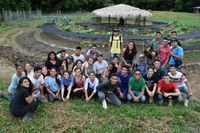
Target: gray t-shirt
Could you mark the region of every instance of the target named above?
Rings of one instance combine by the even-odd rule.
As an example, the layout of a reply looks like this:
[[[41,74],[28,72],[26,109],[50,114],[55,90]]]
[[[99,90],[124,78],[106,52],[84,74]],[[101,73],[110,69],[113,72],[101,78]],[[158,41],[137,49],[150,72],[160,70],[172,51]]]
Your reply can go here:
[[[101,74],[103,70],[107,68],[108,66],[107,62],[105,60],[101,60],[103,61],[101,62],[96,61],[94,64],[94,69],[96,72],[96,74]]]

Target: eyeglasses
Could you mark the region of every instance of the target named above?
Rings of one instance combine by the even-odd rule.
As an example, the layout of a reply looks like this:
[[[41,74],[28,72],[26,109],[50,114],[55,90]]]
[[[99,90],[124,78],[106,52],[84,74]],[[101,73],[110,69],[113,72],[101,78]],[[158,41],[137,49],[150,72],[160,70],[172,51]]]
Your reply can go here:
[[[142,75],[140,73],[136,73],[133,75]]]

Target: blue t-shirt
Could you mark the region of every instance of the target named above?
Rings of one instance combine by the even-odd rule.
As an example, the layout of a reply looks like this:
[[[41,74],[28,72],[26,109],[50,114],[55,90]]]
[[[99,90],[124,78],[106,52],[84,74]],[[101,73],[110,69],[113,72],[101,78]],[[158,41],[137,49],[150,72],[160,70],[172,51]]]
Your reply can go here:
[[[118,72],[117,75],[119,78],[121,82],[120,85],[120,89],[125,90],[123,89],[128,89],[128,83],[130,77],[131,77],[128,73],[125,77],[123,76],[122,76],[121,72]]]
[[[16,89],[20,79],[21,78],[26,76],[25,72],[22,72],[22,76],[20,77],[18,77],[16,73],[12,76],[11,82],[8,88],[8,92],[12,94],[15,94],[16,93]]]
[[[49,89],[53,92],[57,92],[59,88],[59,86],[56,81],[56,78],[54,77],[48,76],[47,80],[45,82],[45,87],[49,87]]]
[[[65,87],[63,86],[73,86],[74,81],[74,77],[72,76],[70,76],[69,79],[65,79],[63,76],[61,79],[61,88],[64,89]]]
[[[178,46],[174,49],[172,49],[172,51],[175,55],[179,56],[183,56],[184,54],[182,47]],[[170,59],[168,64],[171,65],[175,65],[175,60],[177,60],[177,58],[173,56],[170,56]]]

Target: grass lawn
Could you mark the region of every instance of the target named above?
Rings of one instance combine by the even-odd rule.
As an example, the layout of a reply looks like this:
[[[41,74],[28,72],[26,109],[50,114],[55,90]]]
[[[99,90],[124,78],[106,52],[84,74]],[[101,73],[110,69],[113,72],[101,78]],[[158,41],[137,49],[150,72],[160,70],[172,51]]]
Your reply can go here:
[[[81,132],[87,132],[91,133],[96,132],[103,132],[101,133],[114,132],[118,133],[121,132],[185,132],[195,132],[200,131],[200,122],[199,124],[200,116],[200,104],[193,101],[190,107],[186,109],[181,103],[176,103],[171,107],[167,107],[167,102],[163,105],[153,104],[127,103],[123,104],[120,108],[114,106],[108,103],[108,110],[104,110],[101,105],[99,101],[91,101],[90,105],[84,101],[80,99],[71,99],[69,103],[61,103],[57,102],[52,104],[51,103],[45,104],[40,105],[35,115],[35,120],[27,123],[22,122],[20,118],[15,118],[10,115],[8,108],[10,102],[0,99],[0,117],[1,115],[0,123],[1,127],[1,132],[67,132],[74,132],[72,133]]]
[[[191,26],[200,27],[200,14],[188,13],[176,12],[160,11],[152,11],[152,15],[153,14],[152,18],[149,18],[152,20],[164,22],[172,22],[176,21],[180,24],[187,26]]]

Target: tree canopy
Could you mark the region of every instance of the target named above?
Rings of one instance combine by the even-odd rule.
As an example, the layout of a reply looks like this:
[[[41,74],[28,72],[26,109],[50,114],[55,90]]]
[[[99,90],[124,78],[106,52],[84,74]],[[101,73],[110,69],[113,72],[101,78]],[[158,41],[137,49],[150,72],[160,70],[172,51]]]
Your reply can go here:
[[[54,11],[58,10],[67,11],[81,11],[79,10],[87,11],[91,11],[100,8],[110,5],[116,4],[120,4],[122,0],[1,0],[0,3],[0,11],[7,10],[13,10],[11,11],[20,10],[37,10],[39,9],[43,11]],[[177,11],[192,12],[194,6],[200,6],[200,1],[198,0],[148,0],[124,0],[122,4],[127,4],[133,6],[143,9],[158,10]]]

